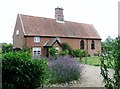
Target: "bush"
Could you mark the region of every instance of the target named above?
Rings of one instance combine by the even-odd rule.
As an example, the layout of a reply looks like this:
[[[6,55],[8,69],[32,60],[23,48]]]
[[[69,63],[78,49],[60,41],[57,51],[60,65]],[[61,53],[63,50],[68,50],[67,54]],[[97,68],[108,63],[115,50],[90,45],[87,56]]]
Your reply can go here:
[[[73,49],[66,43],[62,43],[62,52],[60,52],[60,55],[64,56],[69,55],[73,57],[74,57]]]
[[[55,57],[56,57],[56,49],[53,47],[49,48],[49,50],[50,56]]]
[[[13,47],[13,45],[12,44],[2,43],[2,53],[4,53],[11,52]]]
[[[74,57],[82,57],[81,50],[79,49],[74,49],[73,52],[74,53]]]
[[[120,89],[120,36],[119,36],[115,39],[111,39],[110,37],[106,39],[106,40],[103,45],[104,49],[105,49],[103,54],[101,56],[101,75],[103,76],[105,84],[105,87],[108,89]],[[113,69],[114,71],[113,78],[110,78],[109,75],[108,67],[114,68]],[[104,62],[107,61],[107,63]]]
[[[75,57],[87,57],[88,56],[88,52],[86,50],[74,49],[73,52]]]
[[[89,55],[87,50],[82,50],[82,57],[88,57]]]
[[[2,58],[7,60],[11,60],[14,59],[12,60],[17,59],[21,59],[26,60],[27,59],[31,59],[31,55],[30,54],[26,52],[18,51],[19,52],[14,52],[4,53],[2,56]]]
[[[49,68],[50,68],[52,72],[51,71],[51,76],[50,83],[67,83],[74,80],[78,80],[80,77],[81,72],[82,68],[82,67],[78,61],[74,60],[74,59],[67,56],[62,57],[64,56],[60,56],[58,57],[57,58],[57,59],[50,62],[49,63]]]
[[[66,43],[62,43],[62,50],[70,50],[72,48]]]
[[[67,50],[63,50],[65,51],[62,51],[58,54],[64,56],[65,56],[69,54],[69,51]]]
[[[8,52],[10,53],[3,54],[2,65],[2,78],[3,76],[2,80],[3,86],[2,84],[3,88],[1,89],[35,89],[42,86],[47,80],[49,76],[47,72],[48,72],[48,68],[47,63],[46,61],[41,59],[42,60],[34,60],[30,59],[30,57],[27,53],[21,52]]]

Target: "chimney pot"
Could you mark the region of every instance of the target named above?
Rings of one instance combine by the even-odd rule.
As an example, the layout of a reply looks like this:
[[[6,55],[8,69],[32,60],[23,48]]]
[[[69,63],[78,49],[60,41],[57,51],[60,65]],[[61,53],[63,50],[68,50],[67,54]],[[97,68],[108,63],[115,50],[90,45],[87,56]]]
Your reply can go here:
[[[64,9],[61,7],[62,8],[58,7],[56,8],[55,9],[55,19],[58,21],[64,21],[64,17],[63,12]]]

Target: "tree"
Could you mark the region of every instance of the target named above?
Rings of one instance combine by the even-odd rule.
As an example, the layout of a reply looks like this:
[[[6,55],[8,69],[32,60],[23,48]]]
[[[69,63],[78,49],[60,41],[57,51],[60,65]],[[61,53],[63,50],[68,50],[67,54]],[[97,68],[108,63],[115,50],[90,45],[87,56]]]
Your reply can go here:
[[[6,53],[12,51],[13,45],[12,44],[2,43],[2,53]]]
[[[110,50],[111,52],[111,48],[112,50],[115,43],[115,39],[114,39],[109,36],[108,37],[103,43],[102,41],[102,46],[104,49],[105,50],[109,52]]]
[[[115,39],[111,39],[110,37],[107,38],[105,42],[103,42],[103,46],[105,50],[104,54],[101,55],[101,75],[103,76],[105,84],[105,87],[109,89],[119,89],[120,87],[120,49],[119,51],[120,47],[120,36]],[[115,71],[113,79],[109,78],[108,73],[108,66],[112,67],[114,70]],[[107,61],[107,63],[104,62]]]

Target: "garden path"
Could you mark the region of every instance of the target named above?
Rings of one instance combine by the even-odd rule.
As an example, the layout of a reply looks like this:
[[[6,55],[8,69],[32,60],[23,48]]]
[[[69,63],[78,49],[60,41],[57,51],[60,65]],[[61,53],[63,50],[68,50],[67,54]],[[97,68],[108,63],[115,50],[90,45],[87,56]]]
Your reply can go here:
[[[72,85],[70,86],[79,87],[104,87],[103,78],[100,74],[100,70],[101,71],[99,66],[97,66],[85,65],[83,69],[82,74],[80,81],[78,81]],[[111,69],[109,69],[109,76],[112,77],[114,71]]]
[[[84,66],[81,77],[80,81],[75,81],[69,84],[57,84],[50,86],[53,87],[104,87],[103,78],[100,74],[100,70],[101,71],[99,66],[84,65]],[[114,72],[112,69],[109,69],[109,75],[111,78]]]

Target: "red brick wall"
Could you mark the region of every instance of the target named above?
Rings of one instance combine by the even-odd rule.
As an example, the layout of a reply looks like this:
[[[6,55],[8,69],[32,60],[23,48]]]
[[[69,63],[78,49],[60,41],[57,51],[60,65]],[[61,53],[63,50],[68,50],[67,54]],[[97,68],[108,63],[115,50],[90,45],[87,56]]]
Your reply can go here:
[[[20,49],[24,48],[25,44],[25,40],[24,42],[25,38],[24,40],[24,35],[22,27],[19,16],[17,18],[16,24],[14,29],[13,38],[13,48],[22,48]],[[19,30],[19,35],[16,35],[16,31]]]
[[[89,54],[92,55],[93,55],[94,52],[97,51],[101,52],[101,40],[94,40],[95,42],[95,48],[93,51],[91,48],[91,41],[93,40],[89,40],[87,41],[86,39],[82,39],[68,38],[60,38],[61,42],[61,43],[66,42],[68,43],[68,45],[75,49],[80,49],[80,41],[83,40],[84,40],[84,47],[86,51],[88,49]],[[44,52],[43,45],[50,39],[55,39],[51,37],[40,37],[40,43],[34,43],[34,37],[25,37],[26,43],[26,47],[32,47],[30,48],[35,47],[41,47],[42,52],[42,56],[43,55],[45,51]],[[58,46],[56,43],[54,46]],[[88,47],[87,45],[88,43]]]
[[[95,44],[95,49],[92,50],[91,48],[91,44],[92,40],[89,40],[88,43],[88,51],[90,55],[94,55],[94,52],[98,52],[98,50],[101,54],[101,41],[99,40],[94,40]]]

